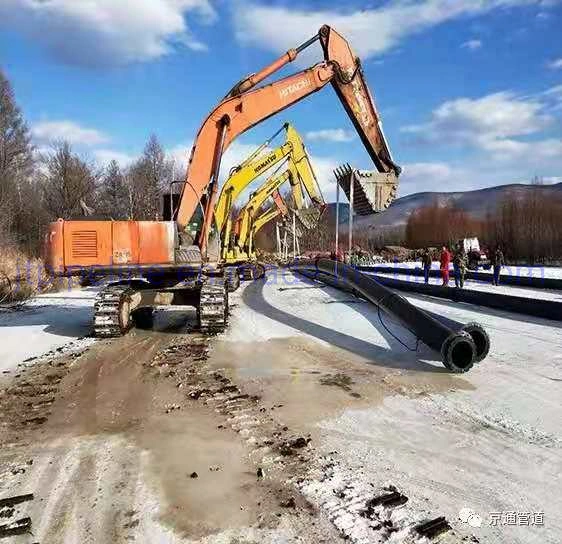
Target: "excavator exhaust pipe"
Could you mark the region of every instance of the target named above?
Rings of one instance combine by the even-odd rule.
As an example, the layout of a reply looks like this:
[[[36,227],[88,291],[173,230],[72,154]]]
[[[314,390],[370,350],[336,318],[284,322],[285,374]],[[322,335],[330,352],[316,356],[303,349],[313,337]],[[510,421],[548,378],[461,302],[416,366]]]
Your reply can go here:
[[[429,347],[440,353],[444,366],[453,373],[464,373],[470,370],[475,363],[480,361],[486,356],[489,349],[489,337],[479,324],[473,323],[462,325],[455,322],[447,323],[414,306],[404,298],[393,291],[385,287],[369,276],[347,265],[332,260],[320,259],[315,261],[297,262],[290,266],[294,269],[303,272],[308,276],[310,272],[320,279],[340,288],[353,290],[395,318]]]

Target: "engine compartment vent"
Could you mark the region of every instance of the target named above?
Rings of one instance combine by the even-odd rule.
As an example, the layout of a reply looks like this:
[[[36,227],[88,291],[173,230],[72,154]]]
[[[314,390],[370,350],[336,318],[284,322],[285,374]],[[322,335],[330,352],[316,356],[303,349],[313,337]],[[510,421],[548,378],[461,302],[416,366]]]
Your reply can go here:
[[[71,252],[73,258],[98,258],[97,237],[97,231],[93,230],[84,231],[78,231],[72,232],[72,239]]]

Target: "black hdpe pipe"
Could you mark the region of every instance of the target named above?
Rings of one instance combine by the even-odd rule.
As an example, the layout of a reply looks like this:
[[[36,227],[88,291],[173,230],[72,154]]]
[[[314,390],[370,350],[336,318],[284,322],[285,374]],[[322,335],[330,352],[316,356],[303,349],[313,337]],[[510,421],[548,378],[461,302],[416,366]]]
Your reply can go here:
[[[528,287],[540,289],[545,289],[562,290],[562,279],[526,276],[519,276],[503,273],[500,277],[500,284],[523,287]],[[424,277],[424,270],[420,268],[403,268],[396,266],[365,266],[361,265],[356,268],[366,272],[387,274],[404,275],[408,275],[418,277]],[[490,283],[493,275],[489,273],[467,270],[465,274],[465,279],[480,281]],[[430,271],[430,277],[441,277],[441,270],[432,268]]]
[[[461,332],[463,331],[469,334],[474,342],[476,350],[476,354],[474,362],[478,363],[485,359],[489,352],[490,348],[490,341],[489,336],[483,327],[478,322],[471,322],[464,324],[427,310],[418,310],[427,314],[434,319],[438,320],[453,331]],[[355,290],[349,286],[341,278],[330,275],[317,270],[307,269],[301,269],[297,271],[309,279],[318,280],[338,289],[343,290],[357,294]]]
[[[463,331],[469,334],[474,342],[476,347],[476,355],[475,362],[478,363],[485,359],[489,352],[490,348],[490,339],[488,334],[480,324],[476,322],[470,322],[466,324],[461,323],[446,317],[427,310],[422,310],[427,314],[453,330],[458,331]]]
[[[406,281],[384,276],[369,275],[379,283],[389,288],[412,292],[460,302],[468,303],[514,313],[558,321],[562,321],[562,303],[556,301],[531,298],[465,289],[459,289],[445,286]]]
[[[385,287],[372,278],[351,267],[339,262],[323,259],[313,261],[303,261],[294,263],[290,266],[297,270],[316,270],[336,277],[338,282],[346,285],[395,318],[427,345],[441,354],[444,366],[453,373],[466,373],[477,360],[477,351],[475,342],[469,334],[463,331],[456,331],[417,308],[395,292]]]

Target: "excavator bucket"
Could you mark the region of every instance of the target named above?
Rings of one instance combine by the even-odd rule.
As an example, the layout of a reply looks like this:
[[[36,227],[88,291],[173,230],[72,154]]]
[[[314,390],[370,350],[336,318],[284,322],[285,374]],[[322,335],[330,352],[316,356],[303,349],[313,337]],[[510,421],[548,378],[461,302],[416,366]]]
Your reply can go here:
[[[300,222],[305,229],[309,230],[315,228],[318,224],[320,220],[322,213],[321,209],[313,207],[308,209],[296,210],[295,212]]]
[[[353,210],[358,215],[368,215],[381,212],[387,209],[396,197],[398,185],[398,179],[394,172],[382,173],[371,171],[357,170],[348,164],[338,167],[334,172],[337,182],[344,191],[348,199],[351,199],[351,188],[353,183]]]

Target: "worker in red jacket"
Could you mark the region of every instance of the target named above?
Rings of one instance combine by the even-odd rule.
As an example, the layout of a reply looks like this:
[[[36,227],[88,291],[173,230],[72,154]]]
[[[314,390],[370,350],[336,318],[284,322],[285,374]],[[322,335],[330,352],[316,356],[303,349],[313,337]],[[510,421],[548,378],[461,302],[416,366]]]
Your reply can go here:
[[[449,267],[451,260],[451,254],[448,250],[446,246],[442,246],[442,251],[440,257],[440,268],[442,280],[442,286],[448,286],[449,282]]]

